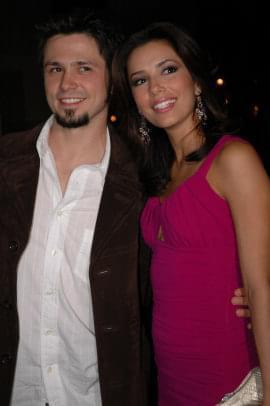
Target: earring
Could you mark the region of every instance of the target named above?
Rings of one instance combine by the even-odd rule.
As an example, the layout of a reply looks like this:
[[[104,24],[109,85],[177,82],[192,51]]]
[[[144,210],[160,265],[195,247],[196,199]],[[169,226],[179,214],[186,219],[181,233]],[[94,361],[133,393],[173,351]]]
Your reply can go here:
[[[144,144],[149,144],[151,140],[150,135],[151,130],[150,129],[147,124],[146,120],[145,120],[144,116],[141,116],[140,119],[140,124],[139,131],[141,139]]]
[[[206,125],[207,119],[208,118],[206,113],[206,109],[203,103],[201,95],[199,94],[200,95],[196,95],[196,102],[195,113],[196,117],[198,120],[202,125]]]

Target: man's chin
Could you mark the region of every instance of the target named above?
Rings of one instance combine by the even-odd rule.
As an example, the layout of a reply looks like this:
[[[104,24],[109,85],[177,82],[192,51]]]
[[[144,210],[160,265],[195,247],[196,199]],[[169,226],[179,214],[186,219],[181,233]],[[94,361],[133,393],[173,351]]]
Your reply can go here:
[[[68,128],[72,129],[79,128],[88,124],[90,120],[88,114],[86,113],[83,115],[79,117],[63,117],[59,115],[56,112],[55,117],[55,119],[58,124],[62,127],[64,128]]]

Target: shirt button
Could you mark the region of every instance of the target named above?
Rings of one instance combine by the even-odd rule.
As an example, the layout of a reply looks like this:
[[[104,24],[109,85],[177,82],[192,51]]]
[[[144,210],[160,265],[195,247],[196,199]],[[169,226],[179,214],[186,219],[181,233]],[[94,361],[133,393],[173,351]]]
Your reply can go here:
[[[51,253],[53,255],[51,256],[56,256],[57,252],[56,248],[55,250],[54,248]]]
[[[47,373],[50,374],[52,373],[53,368],[52,367],[48,367],[47,369]]]
[[[53,330],[47,330],[45,333],[46,336],[53,335]]]
[[[58,209],[57,214],[60,218],[63,214],[64,213],[63,210],[59,210]]]

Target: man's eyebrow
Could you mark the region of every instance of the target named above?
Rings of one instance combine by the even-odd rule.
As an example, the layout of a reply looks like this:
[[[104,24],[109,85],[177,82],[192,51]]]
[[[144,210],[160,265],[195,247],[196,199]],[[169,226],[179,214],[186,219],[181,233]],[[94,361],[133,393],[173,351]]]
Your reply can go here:
[[[55,61],[48,61],[44,63],[44,67],[49,66],[60,66],[61,64],[59,62]]]
[[[94,62],[89,60],[77,60],[79,61],[75,61],[71,62],[71,65],[79,65],[77,66],[88,65],[96,66],[98,65]],[[49,66],[60,66],[65,65],[65,63],[57,62],[59,61],[55,61],[51,60],[53,61],[47,61],[44,65],[44,67]]]

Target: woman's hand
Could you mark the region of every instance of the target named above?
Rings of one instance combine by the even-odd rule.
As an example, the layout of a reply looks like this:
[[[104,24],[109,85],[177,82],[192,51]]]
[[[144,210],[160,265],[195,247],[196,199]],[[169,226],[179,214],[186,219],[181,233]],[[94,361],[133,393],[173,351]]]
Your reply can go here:
[[[237,307],[236,310],[236,315],[239,317],[250,318],[251,316],[250,311],[248,305],[247,297],[245,294],[245,289],[243,288],[239,288],[234,291],[234,295],[231,300],[231,303],[236,306],[244,306],[242,307]],[[248,323],[248,328],[251,329],[252,327],[251,323]]]

